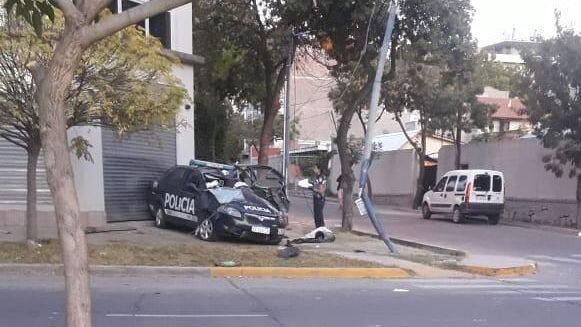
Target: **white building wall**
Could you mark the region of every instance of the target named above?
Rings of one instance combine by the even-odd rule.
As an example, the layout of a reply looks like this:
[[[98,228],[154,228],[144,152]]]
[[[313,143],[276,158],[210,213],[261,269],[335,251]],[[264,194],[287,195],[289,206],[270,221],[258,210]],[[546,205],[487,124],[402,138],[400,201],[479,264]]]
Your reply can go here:
[[[171,44],[172,50],[178,51],[189,54],[193,54],[192,39],[192,6],[191,3],[177,8],[170,11],[171,15]]]

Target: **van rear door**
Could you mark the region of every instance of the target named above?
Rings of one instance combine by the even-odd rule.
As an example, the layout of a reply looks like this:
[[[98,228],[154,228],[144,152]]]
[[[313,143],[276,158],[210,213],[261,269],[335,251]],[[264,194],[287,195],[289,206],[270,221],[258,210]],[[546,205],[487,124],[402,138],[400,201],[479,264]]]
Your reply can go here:
[[[504,203],[504,186],[505,188],[503,175],[498,173],[494,173],[492,176],[492,187],[491,198],[490,202],[492,203],[496,203],[500,204]]]
[[[491,190],[492,192],[492,176],[486,172],[476,173],[475,172],[472,187],[472,193],[471,191],[469,202],[474,203],[491,203],[492,197]]]

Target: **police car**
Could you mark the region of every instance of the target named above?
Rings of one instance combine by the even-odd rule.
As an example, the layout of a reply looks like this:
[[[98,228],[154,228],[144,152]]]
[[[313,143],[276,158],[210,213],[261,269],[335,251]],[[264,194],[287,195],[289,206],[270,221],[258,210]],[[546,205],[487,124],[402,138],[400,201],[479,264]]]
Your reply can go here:
[[[239,182],[231,187],[225,186],[218,179],[208,181],[200,169],[189,166],[175,166],[164,173],[160,179],[153,182],[148,199],[149,210],[155,218],[155,225],[160,228],[165,228],[171,225],[179,225],[194,228],[197,236],[202,240],[211,241],[221,237],[229,237],[246,239],[273,244],[279,244],[285,234],[281,212],[264,199],[258,196],[245,183]]]

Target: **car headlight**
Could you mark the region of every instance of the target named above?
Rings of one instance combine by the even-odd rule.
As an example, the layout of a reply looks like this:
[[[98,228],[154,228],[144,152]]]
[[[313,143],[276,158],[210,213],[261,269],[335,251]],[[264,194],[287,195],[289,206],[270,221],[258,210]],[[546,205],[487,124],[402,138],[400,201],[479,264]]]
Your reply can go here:
[[[242,213],[238,210],[232,207],[228,206],[223,206],[218,209],[218,211],[222,213],[239,219],[242,218]]]

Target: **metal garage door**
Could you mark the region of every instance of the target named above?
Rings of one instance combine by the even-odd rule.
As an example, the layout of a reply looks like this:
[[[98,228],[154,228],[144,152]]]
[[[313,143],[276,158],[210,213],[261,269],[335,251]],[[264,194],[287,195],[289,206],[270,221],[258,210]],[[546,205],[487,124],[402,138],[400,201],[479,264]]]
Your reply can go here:
[[[26,180],[27,158],[27,154],[25,150],[11,143],[0,137],[0,205],[25,205],[27,188]],[[42,153],[41,153],[37,167],[37,204],[51,204],[52,201],[46,178],[45,170],[45,166]]]
[[[175,130],[152,132],[143,132],[132,134],[119,139],[112,130],[103,129],[103,163],[105,208],[108,222],[119,221],[151,219],[147,211],[146,194],[150,186],[151,181],[158,177],[167,169],[176,164],[176,137]]]

